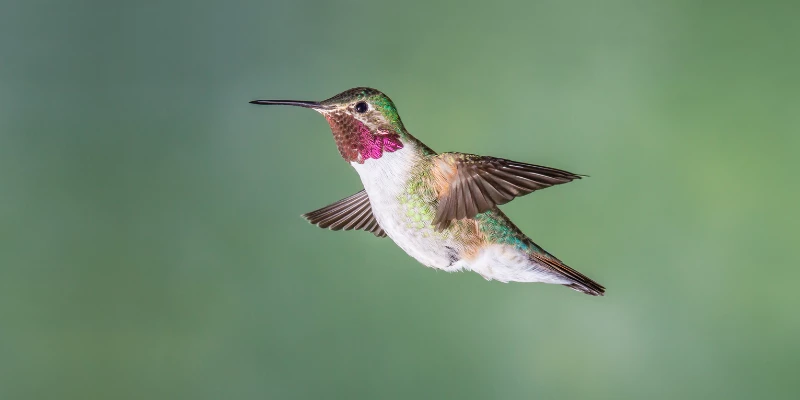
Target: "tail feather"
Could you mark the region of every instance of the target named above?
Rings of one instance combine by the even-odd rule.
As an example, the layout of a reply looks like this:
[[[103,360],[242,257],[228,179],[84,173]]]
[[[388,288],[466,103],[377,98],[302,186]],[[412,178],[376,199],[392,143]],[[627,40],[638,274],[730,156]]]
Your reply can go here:
[[[604,287],[589,279],[588,282],[590,283],[587,285],[579,284],[577,283],[563,285],[572,289],[588,295],[595,296],[604,296],[605,289]]]
[[[605,291],[604,287],[576,270],[566,265],[555,257],[545,253],[535,253],[531,255],[535,261],[548,267],[554,272],[563,277],[568,279],[573,282],[563,286],[565,286],[588,295],[597,296],[603,296]]]

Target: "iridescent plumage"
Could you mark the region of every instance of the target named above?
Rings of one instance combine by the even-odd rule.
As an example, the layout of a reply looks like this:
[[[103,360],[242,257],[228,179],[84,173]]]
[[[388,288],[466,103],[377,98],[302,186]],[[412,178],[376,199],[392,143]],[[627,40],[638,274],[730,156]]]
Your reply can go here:
[[[556,283],[591,295],[604,295],[603,287],[566,265],[537,245],[520,231],[496,206],[536,190],[572,181],[581,177],[561,170],[497,158],[458,153],[437,154],[407,132],[392,101],[384,94],[372,88],[354,88],[318,103],[276,100],[259,100],[252,103],[297,105],[314,109],[324,115],[329,122],[339,153],[358,171],[364,186],[364,191],[303,216],[313,223],[336,230],[358,229],[370,231],[377,236],[387,235],[410,255],[426,266],[448,271],[473,270],[488,280]]]

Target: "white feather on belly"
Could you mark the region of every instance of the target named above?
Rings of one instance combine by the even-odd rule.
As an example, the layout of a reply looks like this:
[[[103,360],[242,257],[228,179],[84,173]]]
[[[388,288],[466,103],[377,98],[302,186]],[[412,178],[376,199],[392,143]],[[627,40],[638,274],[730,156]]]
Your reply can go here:
[[[361,177],[362,183],[369,197],[373,213],[376,219],[388,236],[409,255],[426,266],[452,272],[462,270],[471,270],[477,272],[486,279],[504,282],[538,282],[563,284],[571,282],[554,274],[545,267],[533,263],[527,253],[512,246],[497,244],[487,246],[479,251],[477,255],[469,260],[452,260],[452,249],[459,247],[457,243],[433,230],[431,226],[422,229],[413,228],[399,201],[399,197],[405,189],[411,172],[420,155],[409,146],[391,153],[384,153],[380,159],[366,159],[363,165],[356,162],[351,163]]]
[[[356,162],[350,163],[359,174],[370,201],[373,213],[376,219],[383,229],[392,240],[407,253],[424,265],[431,267],[450,270],[453,263],[448,253],[447,244],[448,240],[435,232],[432,227],[420,228],[412,228],[412,224],[399,202],[399,198],[405,189],[411,172],[420,155],[408,145],[402,149],[391,153],[384,153],[380,159],[366,159],[363,165]]]

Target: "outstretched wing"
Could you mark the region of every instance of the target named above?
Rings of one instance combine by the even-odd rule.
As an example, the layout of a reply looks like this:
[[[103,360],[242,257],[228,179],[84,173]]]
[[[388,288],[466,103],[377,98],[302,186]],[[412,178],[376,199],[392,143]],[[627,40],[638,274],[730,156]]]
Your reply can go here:
[[[328,228],[335,231],[356,229],[370,232],[379,237],[385,237],[386,234],[376,220],[372,212],[369,199],[364,189],[355,194],[330,205],[303,215],[302,216],[310,222],[322,228]]]
[[[566,183],[576,179],[581,179],[580,175],[557,169],[537,165],[527,164],[499,158],[459,153],[442,153],[434,158],[433,170],[437,188],[438,200],[437,211],[433,223],[438,231],[448,227],[452,220],[458,219],[471,218],[498,205],[504,204],[517,197],[555,185]]]

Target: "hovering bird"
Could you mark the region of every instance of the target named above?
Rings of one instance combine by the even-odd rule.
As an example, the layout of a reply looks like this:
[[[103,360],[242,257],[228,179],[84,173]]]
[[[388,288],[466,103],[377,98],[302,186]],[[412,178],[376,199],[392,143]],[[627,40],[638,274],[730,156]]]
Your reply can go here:
[[[517,197],[542,189],[580,179],[580,175],[557,169],[492,157],[452,152],[438,154],[410,134],[405,128],[394,104],[386,95],[376,89],[361,87],[345,91],[321,102],[288,100],[254,100],[250,104],[299,106],[318,111],[328,121],[340,154],[360,175],[364,189],[342,200],[303,215],[312,224],[333,230],[365,230],[379,237],[389,237],[409,255],[426,266],[447,271],[472,270],[487,280],[506,282],[539,282],[563,285],[588,295],[603,296],[604,287],[568,266],[536,244],[519,230],[498,207]]]

